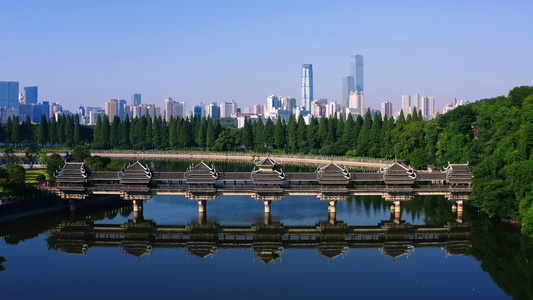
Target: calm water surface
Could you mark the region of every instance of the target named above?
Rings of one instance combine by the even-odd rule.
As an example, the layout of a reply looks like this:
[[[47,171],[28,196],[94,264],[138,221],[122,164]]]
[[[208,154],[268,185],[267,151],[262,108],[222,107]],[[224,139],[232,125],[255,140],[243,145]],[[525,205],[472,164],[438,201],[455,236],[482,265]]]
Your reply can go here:
[[[533,299],[533,248],[530,240],[524,239],[515,228],[492,222],[466,211],[459,223],[448,201],[441,197],[416,198],[403,206],[400,220],[394,220],[387,203],[378,197],[353,198],[338,204],[336,219],[332,221],[327,212],[327,204],[314,197],[287,197],[273,203],[270,218],[264,216],[263,203],[246,196],[224,196],[207,204],[207,216],[199,216],[197,204],[182,196],[156,196],[145,204],[142,216],[135,215],[125,201],[96,211],[81,211],[76,214],[35,219],[29,221],[0,225],[0,256],[5,258],[0,275],[0,289],[3,299],[211,299],[216,298],[231,299],[291,299],[296,298],[323,299],[348,298],[371,299]],[[267,228],[252,247],[246,247],[246,237],[238,237],[239,242],[221,241],[221,237],[210,235],[210,228],[253,228]],[[135,235],[98,238],[80,229],[72,230],[74,224],[118,228],[142,224],[149,229],[132,229]],[[373,241],[351,241],[334,229],[340,226],[357,227],[375,231],[384,226],[392,226],[390,232]],[[317,240],[290,241],[290,237],[278,235],[278,242],[272,242],[278,231],[265,225],[297,229],[326,228]],[[426,242],[416,240],[408,232],[413,228],[430,227],[442,232],[446,226],[459,227],[456,234]],[[195,228],[197,233],[181,235],[185,242],[158,240],[146,233],[154,228],[161,230]],[[73,233],[69,236],[57,236],[69,226]],[[393,228],[394,224],[403,224],[403,228]]]

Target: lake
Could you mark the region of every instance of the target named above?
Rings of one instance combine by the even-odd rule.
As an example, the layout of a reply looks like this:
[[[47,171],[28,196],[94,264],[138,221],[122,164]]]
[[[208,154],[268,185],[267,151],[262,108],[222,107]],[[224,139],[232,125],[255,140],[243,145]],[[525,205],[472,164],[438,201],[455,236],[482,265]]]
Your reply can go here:
[[[377,197],[354,197],[338,203],[336,217],[328,215],[328,203],[311,196],[287,196],[272,205],[271,215],[265,215],[263,203],[248,196],[222,196],[207,204],[207,214],[199,215],[197,203],[182,196],[161,196],[146,201],[142,214],[134,214],[130,202],[119,199],[97,209],[82,209],[73,215],[67,211],[63,214],[0,225],[0,256],[5,258],[0,275],[0,288],[3,299],[92,299],[97,298],[160,299],[177,298],[194,299],[217,298],[250,299],[294,298],[429,299],[533,299],[533,245],[515,227],[490,220],[467,208],[460,220],[444,197],[417,197],[402,206],[400,219],[390,213],[390,204]]]

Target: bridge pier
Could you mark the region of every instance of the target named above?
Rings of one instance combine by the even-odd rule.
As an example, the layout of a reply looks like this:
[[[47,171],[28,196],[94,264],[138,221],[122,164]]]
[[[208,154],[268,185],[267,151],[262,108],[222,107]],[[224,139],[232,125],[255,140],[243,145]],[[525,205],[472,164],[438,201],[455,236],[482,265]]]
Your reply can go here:
[[[207,204],[206,200],[200,200],[198,201],[199,213],[206,213],[206,202]]]
[[[270,213],[271,211],[271,202],[273,201],[269,200],[265,200],[264,203],[264,210],[265,214]]]
[[[329,201],[328,212],[331,213],[336,213],[336,201]]]
[[[271,214],[270,212],[266,212],[265,210],[264,219],[264,224],[266,225],[270,225],[271,223]]]
[[[133,211],[136,212],[141,212],[143,211],[144,201],[142,200],[133,200]]]
[[[456,221],[459,223],[462,223],[463,211],[463,201],[459,200],[460,201],[456,201],[454,205],[452,205],[452,213],[457,213],[457,217]]]
[[[203,224],[207,224],[207,217],[206,212],[199,212],[198,220],[198,224],[203,225]]]

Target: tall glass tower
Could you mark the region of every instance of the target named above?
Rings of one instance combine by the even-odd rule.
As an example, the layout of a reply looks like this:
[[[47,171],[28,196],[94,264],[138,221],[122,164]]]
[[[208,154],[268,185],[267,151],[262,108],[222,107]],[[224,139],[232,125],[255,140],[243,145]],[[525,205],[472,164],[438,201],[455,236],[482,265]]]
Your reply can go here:
[[[304,64],[302,67],[302,84],[301,105],[305,111],[310,111],[311,107],[311,102],[313,98],[313,77],[312,64]]]
[[[36,86],[32,86],[30,87],[24,87],[24,95],[25,103],[28,104],[37,104],[38,100],[38,87]]]
[[[13,108],[18,109],[19,107],[18,95],[19,91],[19,82],[11,81],[0,81],[0,107],[7,108]]]
[[[354,79],[355,92],[364,92],[364,71],[363,56],[358,54],[355,54],[351,56],[350,65],[350,74]]]

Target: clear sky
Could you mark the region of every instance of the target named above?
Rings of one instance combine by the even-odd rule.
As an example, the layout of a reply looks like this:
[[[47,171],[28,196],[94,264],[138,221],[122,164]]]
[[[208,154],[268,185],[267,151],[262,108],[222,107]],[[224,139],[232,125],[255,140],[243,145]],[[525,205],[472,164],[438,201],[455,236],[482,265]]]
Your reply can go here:
[[[533,84],[533,1],[242,1],[50,1],[14,1],[0,0],[0,81],[20,81],[20,87],[39,85],[39,101],[61,102],[66,109],[75,110],[79,105],[103,107],[105,101],[113,98],[130,100],[132,92],[142,93],[142,102],[163,106],[163,99],[170,94],[175,100],[187,102],[187,110],[199,102],[236,100],[240,107],[266,103],[267,96],[274,94],[283,97],[293,96],[300,103],[301,65],[311,63],[314,70],[314,97],[341,101],[342,77],[349,75],[349,60],[352,53],[364,55],[365,79],[365,105],[379,109],[382,101],[393,101],[395,110],[400,109],[401,95],[415,93],[436,97],[439,108],[455,98],[473,100],[507,94],[512,87]]]

